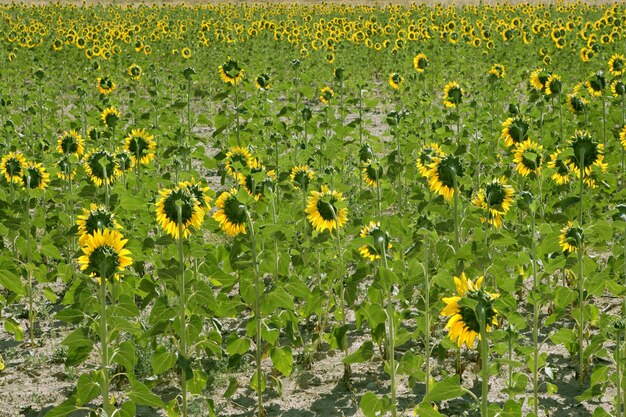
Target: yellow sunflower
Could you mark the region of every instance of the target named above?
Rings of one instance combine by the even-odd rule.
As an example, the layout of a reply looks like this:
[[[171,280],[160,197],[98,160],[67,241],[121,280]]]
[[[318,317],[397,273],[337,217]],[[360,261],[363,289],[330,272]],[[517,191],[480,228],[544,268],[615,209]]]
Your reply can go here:
[[[50,180],[50,176],[45,169],[41,163],[30,163],[24,168],[23,175],[23,183],[26,188],[30,185],[30,189],[39,189],[44,190],[48,187]]]
[[[331,234],[333,229],[343,227],[347,222],[348,209],[344,207],[339,209],[336,205],[337,202],[343,202],[344,200],[342,193],[334,190],[331,191],[327,186],[322,186],[320,191],[312,191],[307,201],[306,214],[314,229],[319,233],[328,230]]]
[[[205,213],[196,197],[185,187],[176,187],[172,189],[159,190],[160,197],[156,204],[156,220],[160,227],[174,239],[180,239],[178,220],[178,209],[177,200],[181,205],[181,222],[183,235],[182,238],[187,238],[191,232],[191,227],[198,229],[201,227]]]
[[[239,65],[236,60],[234,60],[228,57],[226,62],[218,67],[218,72],[220,77],[224,83],[228,83],[234,86],[239,84],[243,80],[244,76],[244,71]]]
[[[429,65],[429,61],[427,57],[424,53],[420,53],[414,57],[413,62],[413,66],[415,70],[419,73],[423,73]]]
[[[503,79],[506,73],[504,65],[496,63],[491,68],[488,72],[488,76],[489,75],[497,79]]]
[[[187,59],[191,58],[192,54],[191,49],[187,47],[184,47],[181,51],[181,55],[183,59]]]
[[[416,162],[416,166],[418,170],[423,177],[428,177],[429,165],[433,162],[435,158],[441,158],[445,156],[445,154],[437,143],[430,143],[430,144],[420,149]]]
[[[442,157],[434,157],[433,162],[429,165],[428,176],[430,190],[442,196],[447,200],[451,200],[453,198],[455,190],[455,181],[458,188],[458,180],[464,175],[464,169],[459,158],[454,155],[446,155]]]
[[[544,94],[547,96],[554,96],[558,95],[561,91],[562,86],[561,77],[556,74],[551,74],[548,78],[545,84],[545,89]]]
[[[104,125],[108,127],[115,127],[121,116],[121,113],[114,107],[109,107],[104,109],[101,115],[101,119]]]
[[[326,86],[321,89],[319,98],[322,103],[328,105],[333,97],[334,96],[334,92],[330,87]]]
[[[104,95],[108,95],[116,89],[116,85],[111,79],[108,75],[104,77],[99,77],[97,81],[97,87],[99,92]]]
[[[593,74],[585,81],[584,85],[591,96],[596,97],[601,97],[606,87],[606,80],[602,71],[598,71],[597,73]]]
[[[269,75],[264,73],[256,77],[255,81],[255,85],[257,89],[265,91],[265,90],[269,90],[271,87],[270,77]]]
[[[623,97],[626,93],[626,84],[621,80],[617,78],[611,82],[610,87],[613,96],[616,97]]]
[[[238,200],[237,189],[234,188],[229,191],[223,192],[218,198],[215,203],[218,210],[213,214],[212,218],[218,222],[222,230],[229,236],[235,236],[239,234],[246,234],[247,215],[245,205]]]
[[[179,187],[185,189],[191,193],[196,199],[200,205],[201,208],[206,212],[210,211],[211,207],[210,203],[212,198],[213,192],[209,187],[203,187],[201,183],[192,178],[191,181],[187,181],[179,182]]]
[[[65,131],[60,135],[57,141],[57,152],[67,155],[73,154],[74,156],[78,157],[84,153],[84,143],[83,139],[79,133],[75,130],[70,130],[69,132]]]
[[[530,121],[525,116],[517,115],[514,117],[507,118],[502,125],[502,130],[500,138],[504,140],[504,144],[509,147],[527,141],[530,127]]]
[[[225,168],[227,172],[230,176],[236,177],[240,170],[248,165],[248,161],[253,158],[249,150],[243,147],[237,146],[232,146],[226,154],[225,160]]]
[[[444,105],[449,108],[454,108],[462,102],[463,92],[459,85],[459,83],[455,82],[450,82],[445,85],[444,89],[443,98]]]
[[[603,153],[604,145],[598,142],[586,131],[577,130],[574,134],[570,141],[570,146],[574,154],[570,156],[565,161],[569,168],[580,178],[581,172],[584,178],[591,175],[593,167],[598,167],[602,172],[606,172],[607,165],[604,161],[604,157]]]
[[[378,186],[378,182],[382,179],[384,171],[381,165],[377,163],[371,161],[367,161],[362,169],[362,177],[366,184],[371,187],[375,188]]]
[[[83,167],[88,177],[97,188],[106,184],[110,185],[122,174],[113,155],[107,151],[103,150],[96,150],[85,155],[83,162]]]
[[[587,111],[587,106],[588,102],[586,99],[575,93],[567,94],[566,101],[567,105],[571,112],[577,115],[580,115]]]
[[[23,186],[23,178],[24,170],[27,164],[24,155],[20,152],[10,152],[3,156],[0,162],[0,172],[7,182]]]
[[[73,180],[76,174],[76,170],[74,169],[69,157],[67,156],[62,156],[55,164],[58,169],[57,177],[66,181]]]
[[[133,64],[128,67],[127,72],[128,76],[133,80],[136,81],[140,79],[142,75],[142,69],[139,65],[135,64]]]
[[[506,176],[499,179],[496,178],[487,184],[485,188],[481,188],[472,202],[475,206],[487,211],[487,214],[481,218],[481,222],[487,222],[497,228],[502,227],[502,218],[510,209],[514,200],[514,191],[512,187],[506,183]]]
[[[490,332],[492,326],[497,326],[497,311],[494,307],[493,302],[500,295],[489,293],[482,288],[483,278],[482,276],[477,279],[475,283],[468,279],[463,271],[460,277],[454,277],[455,284],[458,296],[444,297],[443,300],[446,304],[440,315],[450,317],[445,327],[448,331],[448,337],[460,347],[464,344],[469,348],[473,348],[476,337],[480,338],[480,323],[475,310],[460,303],[462,299],[470,299],[477,303],[477,309],[481,307],[485,315],[485,331]]]
[[[516,145],[514,155],[514,161],[516,164],[516,171],[520,173],[524,177],[534,173],[540,174],[543,160],[543,147],[530,139],[527,140]]]
[[[626,67],[626,58],[621,54],[614,54],[608,62],[609,71],[611,75],[616,76],[620,76],[625,73]]]
[[[257,158],[251,157],[253,158],[248,159],[245,173],[238,173],[235,178],[238,182],[248,193],[250,195],[254,197],[255,201],[259,201],[264,194],[266,190],[273,190],[276,178],[276,174],[274,170],[267,171]]]
[[[307,165],[301,165],[292,167],[290,174],[290,180],[296,190],[301,188],[305,191],[307,190],[310,183],[314,178],[315,174],[314,170]]]
[[[391,87],[395,90],[398,90],[403,82],[403,77],[399,74],[395,72],[389,74],[388,82]]]
[[[570,169],[564,160],[559,157],[563,150],[557,150],[551,154],[547,166],[549,168],[554,170],[554,172],[551,176],[551,179],[555,181],[556,184],[561,185],[566,184],[570,182]]]
[[[388,252],[392,247],[389,234],[381,229],[379,222],[371,221],[370,223],[362,228],[360,233],[360,237],[365,238],[371,237],[373,240],[373,244],[365,244],[360,246],[358,250],[362,257],[371,261],[375,261],[382,258],[383,254]]]
[[[88,236],[81,248],[83,255],[78,258],[78,263],[81,270],[88,274],[99,278],[110,279],[132,264],[132,260],[130,251],[124,248],[128,240],[123,238],[123,236],[118,230],[103,229],[105,230],[98,230],[93,234]]]
[[[530,84],[535,90],[540,92],[544,91],[545,85],[550,75],[549,73],[542,68],[538,68],[531,73],[530,78]]]
[[[568,220],[568,224],[561,229],[561,233],[559,239],[559,244],[562,249],[562,252],[566,255],[571,253],[575,253],[580,245],[583,239],[583,231],[581,228],[574,226],[572,222]]]
[[[82,214],[77,217],[77,221],[76,223],[78,227],[77,235],[79,236],[79,242],[81,246],[87,244],[88,236],[95,234],[96,231],[102,231],[106,229],[113,230],[121,230],[122,228],[114,218],[114,214],[102,205],[92,204],[91,204],[89,209],[82,208]]]
[[[143,129],[132,129],[125,139],[124,147],[131,155],[132,160],[136,164],[141,163],[139,164],[146,165],[155,158],[154,150],[156,146],[156,142],[154,140],[154,136],[142,128]]]

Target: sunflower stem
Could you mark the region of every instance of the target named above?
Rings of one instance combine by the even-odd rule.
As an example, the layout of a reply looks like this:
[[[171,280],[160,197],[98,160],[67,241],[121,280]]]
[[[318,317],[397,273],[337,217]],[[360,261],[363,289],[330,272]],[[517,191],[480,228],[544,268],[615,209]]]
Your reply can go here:
[[[234,85],[235,95],[235,109],[236,123],[235,128],[236,132],[237,146],[241,146],[240,133],[240,128],[239,123],[240,125],[239,112],[239,97],[237,84],[236,81]]]
[[[378,166],[376,166],[375,173],[376,178],[377,200],[377,207],[378,221],[381,222],[382,220],[382,193],[380,181],[379,174]]]
[[[424,295],[425,309],[424,315],[425,319],[425,357],[426,381],[425,392],[427,396],[430,391],[431,380],[431,373],[430,358],[431,354],[430,345],[431,332],[430,323],[430,286],[429,263],[429,236],[426,234],[424,245],[424,259],[425,265],[424,267],[425,283]]]
[[[182,410],[182,416],[187,417],[188,413],[187,394],[187,364],[186,315],[185,271],[183,240],[184,233],[182,217],[182,201],[176,200],[177,214],[177,220],[178,236],[177,243],[180,273],[179,280],[179,294],[180,298],[179,303],[180,349],[180,355],[184,361],[181,367],[181,388]]]
[[[245,207],[245,211],[250,230],[250,241],[252,256],[252,261],[255,274],[255,280],[254,285],[255,293],[254,312],[256,324],[256,349],[255,353],[256,369],[256,385],[257,397],[258,417],[263,417],[265,413],[263,408],[262,397],[263,388],[262,383],[262,369],[261,365],[262,355],[262,329],[261,306],[261,293],[260,286],[261,276],[257,258],[255,234],[253,221],[247,207]]]
[[[602,99],[602,116],[603,136],[603,143],[605,147],[606,145],[606,102],[603,94]]]
[[[109,375],[108,338],[107,319],[106,296],[106,287],[107,283],[106,274],[106,265],[101,265],[100,278],[100,330],[101,352],[101,369],[103,376],[103,380],[101,386],[101,393],[103,401],[103,408],[106,417],[113,417],[114,408],[109,399]]]
[[[584,300],[583,249],[583,237],[581,231],[578,237],[578,254],[579,274],[577,282],[579,301],[578,305],[579,309],[579,332],[578,336],[579,360],[579,382],[582,387],[584,380],[584,354],[583,350],[584,326]],[[585,168],[584,162],[585,158],[585,153],[583,149],[580,156],[579,177],[579,219],[580,227],[583,228],[583,192]]]
[[[34,323],[35,325],[34,296],[32,274],[30,265],[31,261],[31,246],[30,199],[31,177],[29,173],[26,180],[26,197],[27,201],[26,210],[26,224],[27,244],[26,248],[28,283],[29,313],[28,312],[29,320],[29,331],[31,347],[35,347]]]
[[[275,283],[278,283],[279,275],[279,257],[278,238],[275,237],[273,240],[274,246],[274,279]],[[278,221],[276,209],[275,194],[271,193],[270,199],[271,207],[272,220],[274,225],[278,225]]]
[[[480,341],[481,349],[480,353],[481,359],[482,384],[481,407],[481,417],[488,417],[488,408],[489,376],[489,367],[488,360],[489,350],[486,326],[486,312],[483,305],[479,304],[477,307],[477,314],[480,326]]]
[[[345,294],[345,273],[343,261],[343,255],[339,225],[338,212],[332,204],[330,206],[333,212],[335,223],[337,242],[337,249],[339,261],[339,282],[340,286],[339,297],[339,305],[341,312],[341,326],[345,331],[346,325],[346,315]],[[344,334],[343,338],[346,338],[342,341],[338,343],[343,346],[344,357],[348,357],[348,350],[347,335]],[[350,364],[344,364],[344,380],[349,380],[351,376],[351,369]]]
[[[535,225],[535,212],[532,208],[530,213],[531,219],[531,262],[533,274],[533,293],[534,297],[533,304],[533,349],[533,402],[534,414],[538,417],[538,376],[539,368],[538,364],[539,350],[538,336],[539,330],[539,302],[537,299],[538,284],[536,256]]]
[[[385,290],[387,290],[387,311],[386,313],[388,321],[388,361],[390,376],[390,382],[391,408],[392,417],[397,417],[396,385],[396,376],[395,353],[395,312],[392,295],[393,289],[393,283],[391,286]],[[382,249],[382,255],[385,268],[388,269],[387,257],[385,245],[383,242]]]
[[[459,190],[456,173],[454,173],[453,178],[454,193],[453,196],[453,215],[454,219],[455,241],[455,247],[454,245],[455,252],[459,250],[460,244],[460,237],[458,217],[458,207],[459,203],[458,198],[459,198],[458,194]]]
[[[561,94],[561,90],[559,89],[558,97],[559,107],[559,130],[559,141],[563,140],[563,124],[562,109]]]
[[[622,380],[621,357],[622,330],[621,328],[617,330],[616,349],[615,356],[616,354],[616,388],[617,392],[616,397],[616,408],[615,417],[622,417],[622,394],[621,390]]]

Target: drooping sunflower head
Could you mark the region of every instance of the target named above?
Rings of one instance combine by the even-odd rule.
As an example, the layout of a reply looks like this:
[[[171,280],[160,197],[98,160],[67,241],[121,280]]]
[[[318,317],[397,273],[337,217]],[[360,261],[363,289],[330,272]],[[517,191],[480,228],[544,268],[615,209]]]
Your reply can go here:
[[[229,236],[235,236],[239,234],[246,234],[247,215],[245,205],[238,200],[238,191],[234,188],[229,191],[223,192],[218,198],[215,203],[218,210],[213,214],[212,218],[216,220],[220,225],[221,229]]]
[[[333,97],[334,96],[334,92],[329,86],[325,86],[320,90],[320,94],[319,98],[322,103],[328,105]]]
[[[262,90],[267,90],[271,88],[271,84],[269,75],[265,73],[256,77],[255,81],[255,85],[257,89]]]
[[[91,204],[89,209],[82,208],[82,214],[77,217],[77,222],[78,229],[77,234],[79,237],[79,243],[84,246],[88,240],[87,236],[92,235],[97,231],[102,231],[106,229],[114,230],[116,229],[121,230],[121,227],[114,218],[114,214],[102,205]]]
[[[104,125],[111,128],[115,127],[121,116],[121,113],[114,107],[109,107],[104,109],[101,115],[101,119]]]
[[[390,86],[395,90],[398,90],[403,82],[403,78],[399,73],[393,72],[389,74],[389,76],[388,81]]]
[[[362,257],[371,261],[375,261],[380,259],[392,248],[391,239],[388,233],[382,230],[379,222],[371,221],[370,223],[362,228],[360,233],[360,237],[365,238],[372,238],[374,243],[361,245],[358,250]]]
[[[556,184],[561,185],[569,183],[570,179],[569,172],[570,174],[570,169],[567,164],[560,156],[563,150],[557,150],[550,155],[550,159],[547,166],[554,171],[550,178],[555,181]]]
[[[333,75],[336,80],[341,82],[345,80],[345,69],[342,67],[336,67],[334,70]]]
[[[384,172],[383,167],[379,164],[372,161],[367,161],[362,169],[362,177],[367,186],[371,187],[376,188],[383,177]]]
[[[501,139],[503,139],[505,146],[510,147],[528,140],[528,136],[530,127],[530,122],[527,117],[518,114],[516,116],[508,118],[502,125]]]
[[[239,65],[237,61],[228,57],[225,63],[219,66],[218,71],[220,77],[224,83],[228,83],[234,86],[240,83],[243,79],[244,75],[244,71]]]
[[[549,73],[542,68],[538,68],[531,73],[530,78],[530,83],[533,88],[537,91],[543,91],[546,83],[550,75]]]
[[[97,230],[92,234],[88,236],[81,248],[83,255],[78,258],[78,263],[81,271],[101,279],[109,280],[132,264],[132,260],[130,251],[124,248],[128,240],[123,238],[123,235],[119,231],[110,229]]]
[[[97,87],[100,94],[107,95],[114,91],[116,89],[116,85],[109,76],[105,76],[103,77],[99,77],[97,81]]]
[[[626,93],[626,85],[621,79],[617,78],[611,82],[610,87],[613,96],[616,97],[621,97],[625,95]]]
[[[73,166],[68,156],[61,156],[55,165],[58,169],[57,173],[57,177],[66,181],[73,180],[76,174],[76,171]]]
[[[234,177],[236,177],[241,170],[248,165],[248,161],[253,158],[249,150],[243,147],[239,146],[232,146],[226,154],[225,161],[225,168],[228,174]]]
[[[295,189],[302,189],[306,192],[310,183],[314,178],[315,175],[314,170],[307,165],[301,165],[292,167],[290,174],[290,178],[291,182]]]
[[[336,203],[344,201],[342,193],[334,190],[330,190],[327,186],[322,186],[320,191],[312,191],[307,200],[306,214],[314,229],[319,233],[328,230],[331,234],[333,229],[343,227],[347,222],[348,209],[345,207],[338,207]]]
[[[451,297],[444,297],[443,300],[446,305],[440,314],[449,318],[445,328],[448,330],[448,337],[460,347],[464,344],[469,348],[473,348],[476,337],[480,338],[480,328],[481,324],[477,312],[482,311],[484,316],[485,324],[485,331],[490,332],[492,326],[497,326],[497,311],[494,306],[494,300],[500,295],[490,293],[484,290],[482,286],[483,280],[482,276],[476,279],[475,283],[468,279],[463,271],[460,277],[454,277],[455,284],[458,295]],[[461,304],[463,299],[469,299],[477,303],[475,309]]]
[[[547,96],[557,96],[561,92],[562,88],[562,84],[560,75],[555,74],[551,74],[546,81],[544,94]]]
[[[202,225],[203,219],[205,213],[196,197],[191,193],[187,187],[176,187],[172,189],[166,189],[159,191],[160,197],[156,204],[156,220],[160,227],[174,239],[187,238],[191,232],[191,228],[199,229]],[[182,232],[182,236],[180,236],[179,223],[179,206]]]
[[[154,151],[156,144],[153,136],[143,128],[141,129],[132,129],[125,139],[124,147],[129,153],[135,164],[148,165],[155,157]]]
[[[128,76],[133,80],[136,81],[140,79],[142,75],[142,69],[139,65],[135,64],[133,64],[128,67],[127,72]]]
[[[430,144],[420,149],[416,161],[416,166],[423,177],[428,177],[429,167],[433,162],[435,158],[441,158],[445,156],[445,154],[437,143],[430,143]]]
[[[543,161],[543,147],[529,138],[525,141],[517,144],[515,148],[514,161],[516,164],[516,171],[520,173],[524,177],[530,174],[540,173]]]
[[[505,69],[504,65],[496,63],[491,68],[488,72],[488,74],[490,78],[497,79],[503,79],[505,75]]]
[[[606,87],[606,80],[603,72],[601,70],[590,76],[584,84],[588,91],[591,96],[596,97],[601,97]]]
[[[106,184],[110,185],[122,174],[113,155],[107,151],[103,150],[96,150],[85,155],[83,162],[83,166],[86,174],[97,188]]]
[[[562,228],[559,240],[559,244],[562,249],[562,251],[566,256],[571,253],[575,253],[580,246],[582,242],[583,238],[583,231],[580,227],[574,226],[572,222],[568,221],[567,225]]]
[[[276,174],[274,170],[267,171],[258,158],[253,157],[247,160],[246,173],[238,173],[235,177],[240,185],[247,191],[249,195],[253,196],[256,201],[259,201],[267,191],[273,191],[276,178]]]
[[[100,139],[101,135],[101,133],[99,129],[95,127],[92,126],[88,128],[86,138],[87,139],[91,141],[96,142]]]
[[[475,206],[487,211],[486,216],[481,217],[481,222],[487,222],[497,228],[502,227],[502,216],[508,212],[514,200],[514,189],[506,181],[505,177],[495,178],[484,187],[486,188],[481,188],[472,202]]]
[[[83,139],[79,133],[75,130],[70,130],[69,132],[65,131],[60,135],[57,141],[57,151],[62,154],[67,155],[73,154],[74,156],[78,157],[84,153],[84,143]]]
[[[587,107],[588,101],[584,98],[576,93],[572,93],[567,95],[566,100],[568,106],[571,112],[577,115],[583,114],[587,111]]]
[[[27,165],[24,155],[20,152],[10,152],[3,156],[0,162],[0,172],[4,177],[7,182],[17,184],[23,187],[23,177],[24,171]]]
[[[199,181],[198,183],[193,177],[190,181],[179,182],[179,188],[184,188],[195,197],[201,208],[206,212],[210,211],[211,207],[210,203],[212,198],[213,192],[209,187],[204,187]]]
[[[116,148],[113,154],[118,167],[122,173],[127,172],[133,169],[135,162],[132,156],[128,150],[124,149]]]
[[[454,108],[462,102],[463,92],[458,82],[448,82],[444,88],[443,101],[445,106],[449,108]]]
[[[608,63],[609,71],[611,75],[619,76],[625,73],[626,67],[626,58],[621,54],[613,54]]]
[[[625,150],[626,150],[626,125],[623,125],[620,131],[618,138],[620,143]]]
[[[602,161],[604,160],[603,149],[603,145],[599,143],[586,131],[577,130],[571,139],[570,144],[573,154],[567,158],[566,162],[569,168],[578,175],[589,176],[593,166],[597,166],[604,172],[606,169],[606,164]]]
[[[459,187],[458,182],[460,178],[464,175],[464,168],[458,156],[448,154],[442,157],[435,157],[432,163],[430,164],[428,172],[429,185],[431,191],[443,196],[447,200],[451,200],[453,197],[455,192],[455,188]]]
[[[420,73],[424,73],[424,72],[429,65],[429,61],[427,57],[424,53],[419,53],[414,57],[413,62],[413,66],[416,72]]]
[[[30,163],[24,168],[23,175],[23,183],[25,187],[29,187],[32,189],[38,189],[45,190],[49,184],[50,180],[50,176],[45,169],[41,163]]]

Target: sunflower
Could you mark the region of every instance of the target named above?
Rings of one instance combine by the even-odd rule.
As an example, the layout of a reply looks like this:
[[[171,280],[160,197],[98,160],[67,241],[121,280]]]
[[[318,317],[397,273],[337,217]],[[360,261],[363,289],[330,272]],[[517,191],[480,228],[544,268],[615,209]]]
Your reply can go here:
[[[584,178],[591,175],[593,166],[598,166],[604,173],[608,165],[603,162],[604,158],[603,151],[604,146],[593,139],[591,135],[586,131],[577,130],[571,139],[570,144],[573,154],[567,158],[565,162],[572,171],[580,178],[581,172]]]
[[[533,88],[537,91],[543,91],[546,83],[550,75],[548,72],[546,72],[542,67],[533,71],[530,76],[530,83]]]
[[[122,149],[116,148],[113,154],[117,165],[121,172],[126,172],[131,171],[135,164],[135,161],[132,154],[129,153],[126,149]]]
[[[448,329],[448,336],[452,341],[456,341],[459,348],[464,344],[469,348],[473,348],[476,337],[480,338],[480,323],[475,310],[460,303],[461,299],[469,299],[477,303],[476,309],[480,308],[484,311],[485,319],[485,332],[491,332],[491,326],[497,325],[497,311],[494,307],[493,302],[500,295],[489,293],[482,288],[483,277],[478,277],[475,283],[468,279],[463,271],[460,277],[454,277],[455,284],[458,296],[442,298],[446,305],[440,314],[446,316],[450,317],[445,328]]]
[[[257,158],[251,157],[247,162],[247,173],[237,173],[236,178],[239,183],[248,193],[250,195],[254,197],[255,201],[259,201],[264,194],[265,191],[269,189],[273,189],[273,184],[276,179],[275,171],[271,170],[267,171]]]
[[[57,173],[57,177],[64,180],[68,181],[74,179],[76,174],[76,170],[72,168],[72,164],[68,156],[62,156],[55,164],[59,170]]]
[[[464,169],[459,158],[454,155],[446,155],[442,157],[435,157],[429,166],[428,175],[430,190],[443,196],[446,200],[450,200],[454,196],[455,186],[458,187],[458,178],[462,177],[464,173]]]
[[[316,231],[320,233],[327,229],[331,234],[333,229],[343,227],[347,222],[348,208],[338,208],[335,203],[344,201],[342,193],[334,190],[331,191],[327,186],[322,186],[320,191],[312,191],[307,201],[306,212],[309,220]]]
[[[123,236],[118,230],[103,229],[105,230],[96,230],[94,234],[88,236],[81,248],[83,255],[78,258],[78,263],[81,271],[99,278],[110,279],[132,264],[131,252],[124,247],[128,240],[123,238]]]
[[[246,229],[247,217],[245,205],[238,200],[238,191],[234,188],[229,191],[223,192],[218,198],[215,203],[218,210],[213,214],[212,218],[218,222],[222,230],[229,236],[235,236],[239,234],[246,234]]]
[[[502,227],[502,217],[509,211],[514,199],[514,191],[512,187],[506,183],[506,176],[499,179],[496,178],[487,184],[485,188],[481,188],[472,202],[476,207],[487,210],[487,217],[482,217],[481,222],[487,222],[497,228]]]
[[[83,161],[83,165],[85,172],[91,181],[98,187],[107,184],[111,185],[121,174],[120,170],[113,155],[107,151],[103,150],[97,150],[86,154]],[[104,161],[105,166],[101,165]]]
[[[139,65],[135,64],[133,64],[128,67],[127,72],[128,76],[133,80],[135,81],[139,80],[142,75],[142,69]]]
[[[392,247],[389,234],[381,229],[379,222],[371,221],[370,223],[362,228],[360,233],[360,237],[365,238],[371,237],[373,240],[373,244],[365,244],[360,246],[358,250],[362,257],[371,261],[375,261],[381,259],[383,255]]]
[[[226,62],[218,67],[218,72],[220,77],[224,83],[228,83],[232,85],[236,85],[240,83],[243,79],[244,75],[244,71],[239,65],[236,61],[228,57]]]
[[[568,106],[571,112],[577,115],[580,115],[587,111],[587,107],[588,101],[584,98],[575,93],[567,95],[566,100]]]
[[[27,165],[24,155],[20,152],[11,152],[2,157],[0,164],[0,174],[2,174],[7,182],[17,184],[23,187],[23,178],[24,170]]]
[[[530,139],[527,140],[516,145],[514,155],[514,162],[517,163],[516,170],[518,172],[524,177],[534,173],[540,173],[543,160],[543,147]]]
[[[345,77],[345,69],[342,67],[338,67],[334,69],[334,77],[336,80],[341,82],[344,81]]]
[[[267,90],[271,88],[270,78],[269,75],[264,73],[256,77],[255,81],[255,85],[257,89],[262,90]]]
[[[547,164],[548,168],[555,170],[551,177],[558,185],[568,184],[570,180],[569,172],[570,174],[570,169],[564,160],[562,160],[559,156],[562,152],[562,150],[558,150],[550,155],[550,159]]]
[[[384,172],[382,166],[379,164],[371,161],[367,161],[362,169],[362,177],[366,184],[371,187],[376,188],[379,182],[382,178]]]
[[[428,177],[429,165],[433,162],[435,158],[441,158],[445,156],[445,153],[441,149],[439,145],[435,143],[430,143],[430,144],[420,149],[416,162],[416,166],[423,177]]]
[[[130,154],[135,164],[139,163],[146,166],[155,157],[154,150],[156,146],[156,142],[154,140],[154,136],[142,128],[143,129],[132,129],[125,139],[124,147]]]
[[[49,184],[50,180],[50,176],[45,169],[41,163],[30,163],[24,168],[23,175],[23,183],[26,187],[30,186],[31,189],[38,189],[45,190]]]
[[[88,128],[87,132],[86,139],[96,142],[100,139],[101,135],[101,133],[99,129],[95,127],[92,126]]]
[[[178,212],[177,200],[181,203],[181,222],[183,235],[182,238],[187,238],[190,233],[191,225],[198,230],[202,225],[203,219],[205,212],[201,207],[200,203],[187,187],[176,187],[172,189],[159,190],[160,197],[156,204],[156,218],[157,222],[163,230],[175,239],[179,239]]]
[[[116,89],[116,85],[111,79],[108,75],[104,77],[99,77],[97,81],[97,87],[99,92],[103,95],[107,95],[114,91]]]
[[[611,75],[619,76],[625,73],[626,67],[626,58],[621,54],[614,54],[608,62],[609,71]]]
[[[73,154],[74,156],[78,157],[84,153],[84,143],[83,139],[79,133],[75,130],[70,130],[69,132],[65,131],[60,135],[57,141],[57,151],[62,154],[67,155]]]
[[[302,188],[306,192],[310,183],[313,179],[315,175],[314,171],[307,165],[301,165],[292,167],[290,174],[290,180],[296,190]]]
[[[330,101],[334,95],[334,92],[330,87],[326,86],[321,89],[319,98],[322,103],[327,105],[331,102]]]
[[[429,65],[429,61],[427,57],[424,53],[420,53],[414,57],[413,62],[413,66],[415,70],[419,73],[424,73],[424,72]]]
[[[505,69],[504,65],[496,63],[491,68],[488,72],[488,75],[494,78],[495,79],[503,79],[505,75]]]
[[[179,187],[185,189],[191,193],[196,199],[200,205],[201,208],[206,212],[210,211],[211,194],[213,193],[209,187],[203,187],[201,183],[192,178],[192,180],[190,181],[179,182]]]
[[[77,233],[80,245],[86,245],[89,235],[93,235],[97,231],[102,231],[106,229],[113,230],[121,230],[122,228],[114,218],[114,214],[101,205],[91,204],[89,210],[84,208],[82,210],[82,214],[77,217],[77,222],[78,229]]]
[[[113,128],[117,123],[121,116],[121,113],[114,107],[109,107],[104,109],[101,115],[101,120],[105,126]]]
[[[444,105],[449,108],[454,108],[462,102],[463,91],[457,82],[449,82],[444,88],[443,99]]]
[[[186,47],[184,47],[181,51],[181,55],[183,59],[187,59],[191,58],[192,54],[190,48]]]
[[[583,238],[583,231],[581,228],[574,226],[572,222],[568,221],[567,225],[561,229],[561,233],[559,239],[559,244],[562,249],[562,251],[566,256],[571,253],[575,253],[582,242]]]
[[[239,146],[235,146],[230,148],[226,154],[225,161],[225,168],[228,174],[234,177],[237,177],[238,170],[242,169],[243,167],[247,166],[249,160],[253,158],[250,152],[245,148]]]
[[[400,74],[394,72],[389,74],[389,76],[388,80],[389,84],[394,90],[398,90],[404,79],[403,78]]]
[[[626,93],[626,84],[621,80],[616,78],[611,82],[610,87],[613,96],[616,97],[623,97]]]
[[[606,87],[606,80],[602,71],[598,71],[598,72],[590,76],[588,80],[584,84],[584,85],[591,96],[596,97],[601,97]]]
[[[562,86],[561,77],[555,74],[551,74],[548,78],[545,84],[545,89],[544,94],[547,96],[553,96],[557,95],[561,92]]]
[[[502,130],[500,138],[504,140],[505,146],[509,147],[528,140],[528,135],[530,126],[530,122],[527,117],[520,115],[515,115],[517,116],[508,118],[502,125]]]
[[[619,141],[623,148],[626,150],[626,125],[623,125],[619,133]]]

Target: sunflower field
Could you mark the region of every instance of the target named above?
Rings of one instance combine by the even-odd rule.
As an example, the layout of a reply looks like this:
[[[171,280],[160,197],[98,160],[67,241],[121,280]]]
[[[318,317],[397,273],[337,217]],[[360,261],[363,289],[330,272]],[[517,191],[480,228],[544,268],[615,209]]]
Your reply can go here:
[[[555,3],[352,5],[338,3],[134,4],[57,3],[37,5],[13,3],[0,6],[0,416],[259,416],[508,416],[626,416],[626,5],[620,4]]]

